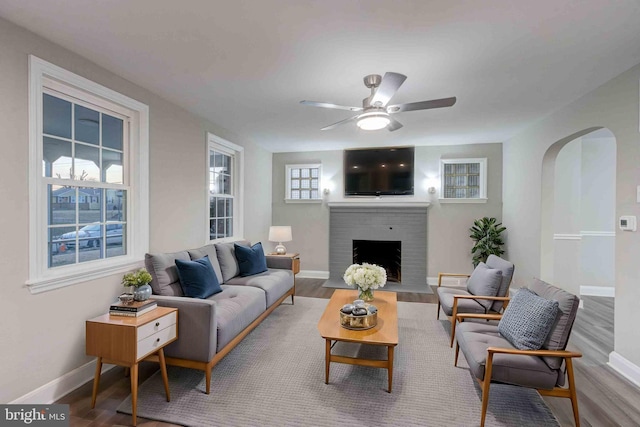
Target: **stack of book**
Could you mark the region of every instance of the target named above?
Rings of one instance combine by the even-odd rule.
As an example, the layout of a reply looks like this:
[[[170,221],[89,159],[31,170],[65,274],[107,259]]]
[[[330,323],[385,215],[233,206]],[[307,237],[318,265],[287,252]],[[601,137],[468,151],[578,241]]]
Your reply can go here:
[[[158,303],[152,299],[148,299],[144,301],[134,301],[128,304],[124,304],[120,302],[115,303],[110,306],[109,313],[110,315],[119,316],[125,316],[136,317],[146,313],[156,308]]]

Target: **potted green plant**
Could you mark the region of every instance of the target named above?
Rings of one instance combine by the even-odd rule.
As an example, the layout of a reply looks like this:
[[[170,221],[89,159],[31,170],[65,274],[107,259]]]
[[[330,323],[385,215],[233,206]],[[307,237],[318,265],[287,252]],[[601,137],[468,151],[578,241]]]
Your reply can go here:
[[[474,225],[470,229],[470,238],[475,242],[471,251],[474,268],[481,262],[485,262],[489,255],[493,254],[499,256],[505,252],[501,247],[505,244],[500,234],[507,229],[500,223],[498,223],[496,218],[484,217],[474,221]]]
[[[133,288],[133,297],[135,301],[143,301],[149,298],[151,295],[152,290],[149,284],[152,280],[152,276],[150,274],[145,268],[142,268],[137,271],[127,273],[123,276],[122,283],[123,287],[129,287]]]

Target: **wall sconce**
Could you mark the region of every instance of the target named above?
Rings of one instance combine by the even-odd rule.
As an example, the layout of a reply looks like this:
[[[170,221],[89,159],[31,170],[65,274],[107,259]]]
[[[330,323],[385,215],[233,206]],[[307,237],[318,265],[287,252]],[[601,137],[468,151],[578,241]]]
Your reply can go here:
[[[431,194],[435,194],[436,192],[436,188],[433,186],[432,186],[428,188],[428,193]]]
[[[330,193],[330,189],[328,188],[324,188],[323,193],[325,195],[329,195]]]

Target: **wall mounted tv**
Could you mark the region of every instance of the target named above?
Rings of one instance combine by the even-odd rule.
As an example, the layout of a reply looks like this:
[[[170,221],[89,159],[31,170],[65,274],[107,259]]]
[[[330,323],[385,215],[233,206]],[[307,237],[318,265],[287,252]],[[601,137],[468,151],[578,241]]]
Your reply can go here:
[[[393,195],[414,195],[414,147],[385,147],[383,148],[351,149],[344,151],[344,190],[345,196],[370,196]]]

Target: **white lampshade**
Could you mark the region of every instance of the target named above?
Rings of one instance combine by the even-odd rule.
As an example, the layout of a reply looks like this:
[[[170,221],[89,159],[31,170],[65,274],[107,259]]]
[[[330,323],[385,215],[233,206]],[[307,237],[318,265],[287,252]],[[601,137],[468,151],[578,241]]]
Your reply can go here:
[[[277,242],[281,243],[282,242],[287,242],[292,241],[292,233],[291,226],[271,226],[269,232],[269,241]]]
[[[286,254],[286,249],[282,242],[287,242],[292,240],[292,233],[291,226],[271,226],[269,232],[269,241],[279,242],[275,249],[277,254],[282,255]]]

